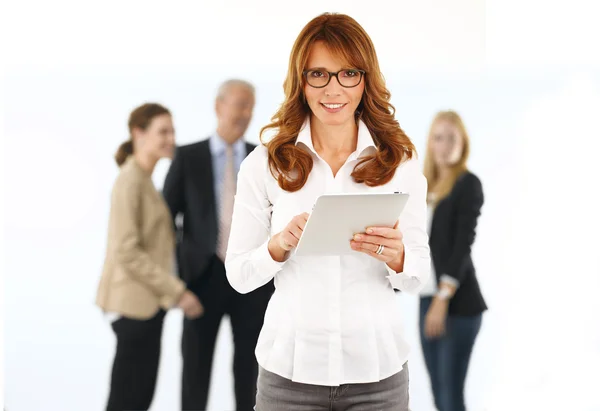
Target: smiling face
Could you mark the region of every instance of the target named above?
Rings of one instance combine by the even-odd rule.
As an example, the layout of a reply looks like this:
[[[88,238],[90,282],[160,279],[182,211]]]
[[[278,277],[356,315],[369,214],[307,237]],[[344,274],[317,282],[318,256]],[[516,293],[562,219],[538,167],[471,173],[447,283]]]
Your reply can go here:
[[[345,125],[356,120],[354,115],[361,101],[365,86],[365,81],[357,68],[348,66],[345,62],[334,56],[330,52],[322,41],[317,41],[312,46],[306,66],[307,76],[304,87],[306,100],[314,116],[319,121],[325,125],[334,126]],[[338,72],[338,78],[332,76],[327,85],[320,88],[313,87],[309,83],[318,85],[326,83],[328,72]],[[347,85],[355,84],[360,78],[360,82],[355,87],[343,87],[340,83]]]
[[[171,115],[169,114],[160,114],[152,119],[146,129],[136,128],[133,132],[133,136],[136,146],[136,151],[142,152],[146,156],[156,161],[162,158],[173,158],[175,143],[175,132]]]

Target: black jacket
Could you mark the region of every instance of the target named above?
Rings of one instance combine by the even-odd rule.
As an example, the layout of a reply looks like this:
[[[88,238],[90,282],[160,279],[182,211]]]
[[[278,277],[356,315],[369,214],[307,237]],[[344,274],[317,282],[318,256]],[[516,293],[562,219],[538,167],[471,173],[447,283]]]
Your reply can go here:
[[[447,275],[459,281],[459,286],[449,305],[449,314],[456,315],[475,315],[485,311],[487,307],[481,292],[476,276],[476,271],[471,256],[471,248],[475,240],[477,222],[484,199],[481,182],[474,174],[467,172],[458,179],[449,195],[438,203],[433,214],[429,244],[438,284],[442,275]]]
[[[216,252],[218,237],[218,220],[215,198],[212,157],[208,139],[195,143],[179,147],[169,169],[164,183],[163,194],[174,219],[179,215],[183,215],[183,228],[178,232],[177,255],[178,271],[180,276],[188,285],[196,283],[203,276]],[[246,142],[246,154],[250,153],[256,146]]]

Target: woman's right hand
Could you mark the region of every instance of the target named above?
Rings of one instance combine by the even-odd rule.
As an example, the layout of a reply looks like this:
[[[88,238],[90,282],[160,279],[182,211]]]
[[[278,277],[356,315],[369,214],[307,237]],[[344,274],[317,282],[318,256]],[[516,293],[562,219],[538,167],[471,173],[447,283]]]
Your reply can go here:
[[[197,296],[189,290],[185,290],[180,299],[177,306],[183,310],[184,314],[187,318],[192,319],[200,317],[204,312],[204,308]]]
[[[299,215],[296,215],[281,232],[273,236],[269,242],[268,247],[271,256],[275,261],[282,262],[287,258],[288,252],[297,246],[309,216],[306,212]]]

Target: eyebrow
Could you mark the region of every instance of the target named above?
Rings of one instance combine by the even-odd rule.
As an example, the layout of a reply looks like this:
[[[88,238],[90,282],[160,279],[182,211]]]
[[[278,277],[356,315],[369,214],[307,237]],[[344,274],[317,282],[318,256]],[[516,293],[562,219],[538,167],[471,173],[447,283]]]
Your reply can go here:
[[[321,70],[329,72],[329,71],[331,71],[324,67],[315,67],[311,68],[307,68],[306,70],[308,71]],[[354,67],[343,67],[339,70],[346,70],[355,69]]]

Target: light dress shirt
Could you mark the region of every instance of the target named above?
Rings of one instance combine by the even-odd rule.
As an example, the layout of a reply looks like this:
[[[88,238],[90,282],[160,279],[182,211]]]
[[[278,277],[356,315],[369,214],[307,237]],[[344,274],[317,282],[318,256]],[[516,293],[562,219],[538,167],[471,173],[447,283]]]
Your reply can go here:
[[[211,153],[213,176],[213,181],[215,196],[216,210],[220,210],[221,205],[220,204],[222,196],[226,162],[226,153],[227,143],[215,131],[209,138],[209,146]],[[246,144],[243,138],[239,138],[233,145],[234,159],[234,166],[236,175],[242,162],[246,155]]]
[[[416,159],[407,160],[398,167],[392,181],[374,188],[354,182],[350,174],[362,155],[372,153],[376,148],[372,136],[363,121],[359,123],[357,147],[335,176],[326,162],[320,158],[313,146],[308,118],[297,138],[296,145],[309,151],[315,163],[303,188],[293,193],[282,190],[269,170],[267,148],[258,146],[242,163],[239,174],[231,232],[226,260],[227,278],[234,289],[241,293],[248,293],[274,279],[276,289],[269,303],[255,353],[259,364],[267,370],[295,382],[328,386],[337,386],[342,384],[376,382],[400,372],[409,355],[409,347],[404,337],[401,318],[393,288],[416,294],[430,276],[430,259],[427,230],[426,180]],[[267,248],[270,237],[283,230],[294,216],[311,210],[319,195],[334,193],[391,192],[407,192],[410,197],[399,218],[405,249],[404,272],[396,273],[384,263],[363,253],[328,257],[297,257],[293,251],[285,262],[274,262]]]

